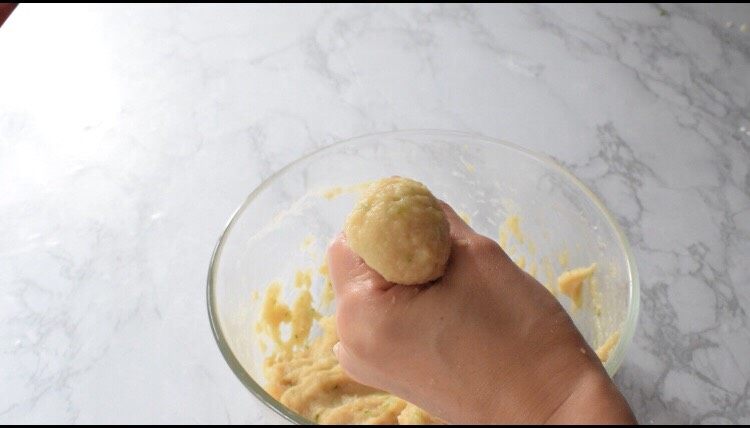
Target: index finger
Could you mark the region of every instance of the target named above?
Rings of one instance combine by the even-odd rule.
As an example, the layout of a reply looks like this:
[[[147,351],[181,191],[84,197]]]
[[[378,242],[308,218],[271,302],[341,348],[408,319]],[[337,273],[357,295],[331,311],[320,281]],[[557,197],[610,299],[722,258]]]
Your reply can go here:
[[[332,243],[328,249],[327,255],[330,277],[333,284],[336,297],[340,296],[344,293],[350,291],[360,285],[367,285],[382,289],[386,289],[393,285],[388,282],[379,274],[368,266],[363,259],[356,254],[347,244],[345,235],[342,232]]]
[[[449,204],[442,200],[438,200],[439,203],[447,218],[450,228],[450,235],[454,241],[464,240],[477,233],[455,212],[455,211]]]

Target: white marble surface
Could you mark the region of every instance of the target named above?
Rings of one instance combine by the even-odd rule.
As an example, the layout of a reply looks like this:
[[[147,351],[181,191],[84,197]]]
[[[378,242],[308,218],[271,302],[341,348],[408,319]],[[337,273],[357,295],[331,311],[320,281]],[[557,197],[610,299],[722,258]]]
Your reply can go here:
[[[154,422],[249,423],[267,420],[264,408],[242,386],[223,361],[210,332],[205,306],[205,280],[211,250],[229,215],[251,190],[276,169],[310,150],[347,137],[392,129],[433,128],[473,131],[549,153],[569,166],[603,198],[628,231],[642,272],[642,310],[636,338],[616,379],[642,422],[750,422],[750,133],[750,84],[750,33],[739,31],[740,23],[750,23],[750,5],[508,6],[41,6],[22,4],[0,30],[0,422]]]

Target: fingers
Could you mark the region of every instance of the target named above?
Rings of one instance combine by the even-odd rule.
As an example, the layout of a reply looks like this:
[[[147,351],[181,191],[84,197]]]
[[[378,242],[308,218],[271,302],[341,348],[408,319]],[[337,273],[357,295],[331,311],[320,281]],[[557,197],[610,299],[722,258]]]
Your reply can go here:
[[[390,285],[382,276],[373,270],[348,246],[345,236],[342,232],[333,242],[329,247],[327,254],[330,277],[334,287],[334,291],[337,297],[342,295],[346,291],[350,290],[358,285],[366,285],[384,289],[388,288]]]
[[[357,382],[366,385],[377,388],[378,386],[372,382],[372,376],[370,371],[366,369],[364,363],[350,352],[341,342],[337,342],[333,348],[333,352],[340,365],[347,375]]]
[[[450,231],[451,237],[455,240],[464,240],[475,234],[474,230],[460,217],[450,205],[443,201],[439,200],[440,205],[444,212],[450,226]]]
[[[336,296],[340,297],[343,293],[355,290],[364,286],[382,290],[391,289],[394,285],[385,280],[380,274],[370,268],[347,244],[345,235],[341,232],[329,247],[327,254],[330,276]],[[456,243],[464,242],[476,234],[446,202],[439,201],[449,223],[451,237]]]

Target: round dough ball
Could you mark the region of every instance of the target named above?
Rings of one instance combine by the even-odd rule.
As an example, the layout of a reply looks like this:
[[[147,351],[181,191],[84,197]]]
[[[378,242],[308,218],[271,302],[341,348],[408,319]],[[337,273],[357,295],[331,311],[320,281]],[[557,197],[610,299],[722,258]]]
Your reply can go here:
[[[443,274],[450,254],[451,244],[448,221],[438,201],[424,185],[411,179],[399,177],[391,177],[377,181],[370,185],[346,220],[345,231],[350,248],[365,260],[366,264],[382,275],[387,281],[405,285],[423,284],[438,278]]]

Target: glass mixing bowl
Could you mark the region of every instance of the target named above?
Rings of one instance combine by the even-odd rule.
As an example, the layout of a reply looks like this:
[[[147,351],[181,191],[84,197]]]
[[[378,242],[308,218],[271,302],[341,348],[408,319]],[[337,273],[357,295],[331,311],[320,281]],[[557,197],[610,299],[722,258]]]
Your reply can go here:
[[[592,293],[585,293],[584,307],[574,312],[567,297],[558,297],[592,348],[596,349],[616,330],[621,336],[604,366],[613,376],[621,364],[634,332],[638,310],[639,290],[636,267],[626,238],[600,200],[580,181],[548,156],[531,152],[515,145],[471,134],[441,131],[400,131],[359,137],[336,143],[296,160],[273,175],[252,192],[231,218],[214,251],[208,275],[208,312],[214,335],[224,358],[243,384],[272,411],[264,409],[267,422],[311,423],[288,409],[263,390],[262,356],[254,326],[258,318],[261,301],[258,297],[274,279],[289,283],[296,269],[303,266],[313,268],[322,261],[327,244],[341,228],[357,197],[354,192],[338,192],[348,186],[391,175],[411,177],[426,184],[436,196],[471,218],[471,226],[480,233],[498,240],[500,227],[508,216],[519,215],[524,237],[523,244],[511,236],[506,248],[516,260],[525,259],[527,271],[534,265],[539,282],[545,282],[550,274],[556,277],[566,269],[598,263],[594,276],[600,296],[596,305]],[[320,294],[323,281],[315,281],[312,294]],[[286,286],[284,296],[290,300],[295,287]]]

